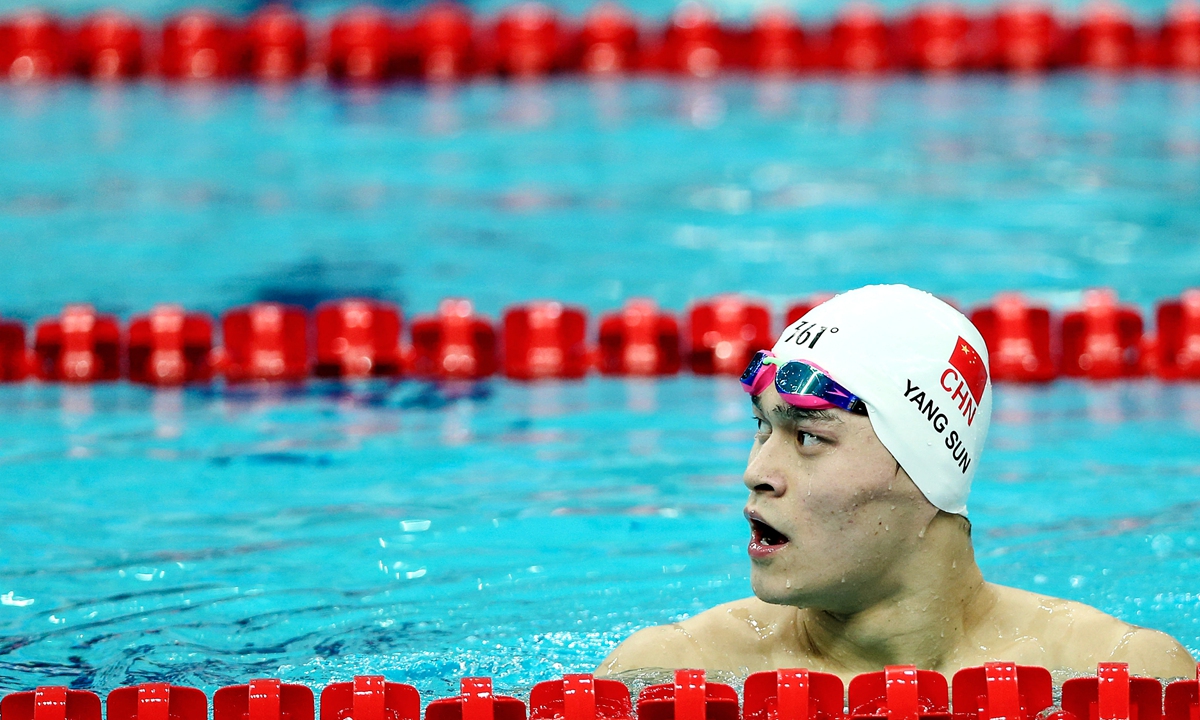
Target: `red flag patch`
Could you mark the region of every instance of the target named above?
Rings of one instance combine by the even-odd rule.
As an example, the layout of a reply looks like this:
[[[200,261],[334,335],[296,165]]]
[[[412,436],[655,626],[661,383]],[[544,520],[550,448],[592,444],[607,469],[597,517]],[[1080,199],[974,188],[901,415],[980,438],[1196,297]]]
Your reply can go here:
[[[986,365],[981,357],[969,343],[959,336],[954,350],[949,360],[950,365],[957,371],[977,403],[981,402],[988,378],[988,373]]]

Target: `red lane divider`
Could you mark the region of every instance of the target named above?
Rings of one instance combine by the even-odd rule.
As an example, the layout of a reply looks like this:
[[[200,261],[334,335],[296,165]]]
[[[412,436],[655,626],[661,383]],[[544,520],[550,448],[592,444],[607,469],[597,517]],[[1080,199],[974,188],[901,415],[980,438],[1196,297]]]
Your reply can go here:
[[[739,720],[738,699],[737,692],[730,685],[706,682],[704,670],[676,670],[673,683],[655,684],[642,689],[637,701],[637,720]]]
[[[17,692],[9,694],[0,701],[0,717],[4,720],[101,720],[101,701],[98,695],[90,691],[72,690],[57,686],[43,686],[31,691]]]
[[[1161,683],[1155,678],[1130,677],[1127,663],[1099,663],[1096,678],[1078,678],[1065,681],[1062,688],[1062,710],[1077,720],[1161,720],[1163,707],[1163,691]]]
[[[498,325],[475,312],[469,300],[444,300],[435,314],[414,318],[405,344],[403,315],[397,305],[372,299],[348,299],[321,303],[310,316],[303,308],[264,302],[226,312],[221,319],[221,343],[214,336],[214,322],[209,316],[168,305],[131,318],[124,333],[116,317],[97,313],[90,305],[67,305],[61,316],[38,322],[29,349],[24,325],[0,319],[0,382],[17,382],[32,376],[44,381],[95,382],[122,378],[158,386],[206,381],[219,374],[229,381],[300,381],[310,377],[354,378],[411,376],[425,379],[478,380],[501,372],[513,380],[578,379],[593,371],[616,376],[660,376],[678,373],[685,364],[696,375],[739,375],[753,353],[775,343],[772,313],[766,304],[738,295],[725,295],[692,304],[685,323],[648,300],[631,300],[622,310],[602,315],[592,336],[586,311],[543,300],[509,308]],[[1099,381],[1148,375],[1167,381],[1200,381],[1200,288],[1157,304],[1155,332],[1147,332],[1138,308],[1120,304],[1111,289],[1086,290],[1082,306],[1057,317],[1016,293],[1000,293],[993,302],[968,313],[988,345],[991,377],[996,382],[1043,383],[1061,376]],[[828,295],[814,295],[787,308],[784,321],[790,326]],[[797,327],[798,337],[815,339],[831,329]]]
[[[119,688],[110,692],[107,698],[106,720],[207,720],[208,712],[207,697],[204,692],[196,688],[171,685],[167,683],[143,683],[138,685]]]
[[[1053,684],[1050,672],[1044,668],[1033,666],[1021,666],[1005,662],[991,662],[982,667],[966,668],[955,673],[952,683],[952,697],[955,720],[1035,720],[1042,712],[1053,705]]]
[[[218,689],[213,696],[213,720],[314,720],[315,714],[314,696],[312,690],[303,685],[282,683],[279,679],[253,679],[246,685],[229,686]]]
[[[153,31],[136,19],[109,10],[69,22],[42,11],[24,11],[0,20],[0,76],[15,82],[48,81],[70,74],[101,80],[133,78],[148,72],[177,81],[208,81],[247,78],[265,82],[289,81],[312,72],[337,82],[378,83],[406,76],[444,82],[479,75],[534,77],[558,72],[615,73],[638,71],[663,72],[705,78],[730,70],[779,75],[828,70],[859,73],[896,69],[939,73],[992,70],[1028,73],[1072,66],[1106,72],[1143,68],[1200,74],[1200,7],[1182,0],[1155,26],[1138,27],[1124,7],[1111,3],[1093,6],[1076,22],[1054,16],[1050,9],[1013,1],[988,14],[949,4],[921,5],[896,18],[886,18],[866,5],[850,5],[829,25],[810,25],[774,8],[739,26],[723,25],[704,5],[685,0],[664,27],[652,27],[611,2],[601,2],[578,21],[567,20],[548,6],[529,1],[506,9],[491,21],[474,17],[467,8],[447,0],[436,0],[404,16],[373,6],[358,6],[325,23],[314,22],[283,6],[267,6],[241,20],[198,9],[183,12]]]
[[[590,674],[567,674],[560,680],[547,681],[536,684],[531,691],[529,707],[531,720],[633,720],[633,706],[628,688],[619,681],[595,678]]]
[[[945,676],[933,671],[919,670],[913,666],[888,666],[884,671],[859,675],[853,678],[848,687],[849,716],[854,720],[881,718],[888,720],[951,720],[948,685]]]
[[[321,693],[320,720],[420,720],[420,695],[416,688],[408,684],[387,682],[383,676],[356,676],[353,681],[329,684]]]
[[[434,700],[426,707],[425,720],[526,720],[526,705],[521,700],[508,696],[494,695],[491,677],[464,677],[461,681],[461,694],[456,697]]]
[[[1197,665],[1197,680],[1180,680],[1170,683],[1165,690],[1163,701],[1164,711],[1163,716],[1165,720],[1192,720],[1200,716],[1200,665]]]
[[[773,672],[759,672],[748,676],[743,689],[743,720],[844,720],[843,696],[844,686],[840,678],[836,675],[799,669],[783,669]]]

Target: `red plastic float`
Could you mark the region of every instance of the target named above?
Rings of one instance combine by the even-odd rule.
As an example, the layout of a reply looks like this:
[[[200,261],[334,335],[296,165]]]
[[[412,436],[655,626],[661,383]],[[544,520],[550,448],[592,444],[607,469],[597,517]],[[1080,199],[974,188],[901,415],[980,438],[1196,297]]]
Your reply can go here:
[[[659,51],[658,64],[665,70],[701,78],[707,78],[716,75],[727,62],[726,36],[715,17],[702,5],[697,2],[687,1],[682,4],[672,16],[664,34],[662,45]]]
[[[679,324],[675,317],[660,310],[651,299],[630,300],[622,311],[603,316],[600,323],[599,336],[599,369],[602,374],[651,376],[676,374],[681,368]]]
[[[119,688],[110,692],[106,700],[106,720],[208,720],[207,697],[203,691],[196,688],[171,685],[167,683],[143,683],[138,685]]]
[[[121,336],[116,316],[97,314],[89,304],[68,305],[60,317],[42,321],[36,326],[34,352],[34,369],[38,377],[44,380],[83,382],[114,380],[120,378]]]
[[[68,36],[59,20],[50,14],[39,11],[28,11],[0,23],[0,74],[15,82],[27,82],[51,79],[61,76],[71,68],[71,50]]]
[[[770,311],[766,306],[734,295],[726,295],[693,306],[689,314],[690,328],[690,365],[693,372],[702,375],[720,374],[740,375],[756,351],[771,347],[775,341],[771,334]]]
[[[275,82],[290,80],[298,77],[305,72],[308,55],[308,43],[307,30],[302,17],[283,5],[268,5],[250,16],[246,29],[248,60],[248,71],[251,77],[262,81]]]
[[[782,669],[774,672],[759,672],[748,676],[743,689],[743,720],[844,720],[843,700],[844,686],[839,676],[802,669]]]
[[[596,75],[619,73],[632,69],[637,61],[638,32],[635,20],[624,8],[614,2],[601,2],[590,10],[585,17],[578,41],[579,69],[585,73]]]
[[[1002,293],[996,297],[992,305],[974,311],[969,317],[984,339],[989,351],[989,367],[993,380],[1016,382],[1047,382],[1054,379],[1056,370],[1051,353],[1051,318],[1049,310],[1043,307],[1030,307],[1017,293]]]
[[[1126,11],[1117,4],[1103,3],[1095,6],[1086,13],[1076,32],[1074,44],[1074,62],[1089,69],[1105,71],[1118,71],[1128,69],[1135,62],[1136,38],[1135,29]]]
[[[1053,682],[1049,671],[1042,667],[1017,665],[1007,662],[991,662],[982,667],[966,668],[955,673],[952,683],[953,720],[1036,720],[1042,712],[1053,704]]]
[[[869,718],[886,718],[890,720],[950,720],[948,688],[946,678],[935,671],[919,670],[912,666],[887,666],[884,671],[858,675],[851,680],[848,689],[849,717],[855,720],[865,720]]]
[[[674,682],[648,686],[640,692],[637,702],[637,720],[739,720],[737,693],[731,686],[719,683],[707,683],[704,670],[675,670]]]
[[[96,80],[113,80],[136,77],[143,72],[145,63],[144,48],[144,33],[140,24],[131,18],[117,11],[103,11],[83,19],[76,35],[76,69],[83,76]]]
[[[1026,4],[1017,4],[1000,7],[991,19],[991,36],[992,46],[988,54],[989,65],[1005,71],[1024,73],[1044,71],[1060,64],[1066,37],[1065,32],[1049,8]]]
[[[505,374],[511,378],[525,380],[548,378],[582,378],[588,369],[588,351],[586,345],[586,314],[582,310],[565,306],[558,302],[542,301],[512,308],[505,313],[503,320],[503,365]]]
[[[1157,373],[1165,379],[1200,379],[1200,289],[1191,289],[1184,292],[1179,300],[1160,303],[1157,309]]]
[[[791,14],[781,9],[773,9],[762,13],[756,18],[749,34],[749,55],[747,59],[750,68],[757,72],[772,74],[790,74],[804,69],[807,64],[805,54],[805,34],[800,25]]]
[[[1169,684],[1166,688],[1163,700],[1164,709],[1163,716],[1164,720],[1193,720],[1200,716],[1200,664],[1197,664],[1197,680],[1178,680]]]
[[[101,720],[101,701],[98,695],[90,691],[74,690],[59,686],[41,686],[32,691],[9,693],[0,702],[0,716],[5,720]]]
[[[1063,317],[1062,332],[1062,374],[1071,377],[1086,377],[1092,379],[1108,379],[1139,375],[1139,352],[1143,329],[1143,321],[1136,307],[1118,306],[1115,294],[1112,290],[1102,289],[1084,292],[1084,306],[1082,310],[1068,313]]]
[[[1062,709],[1076,720],[1160,720],[1163,708],[1162,685],[1156,678],[1130,677],[1128,665],[1124,663],[1099,663],[1096,678],[1076,678],[1065,681],[1062,687]]]
[[[400,346],[402,318],[399,308],[389,303],[366,299],[349,299],[323,303],[316,308],[316,356],[315,375],[322,377],[358,377],[398,375],[402,368],[402,356]]]
[[[871,6],[863,3],[854,3],[842,10],[830,30],[827,64],[833,69],[855,73],[874,73],[889,69],[892,65],[889,30],[881,15]]]
[[[557,14],[550,7],[537,2],[523,2],[508,8],[502,12],[494,28],[489,64],[502,76],[525,78],[542,76],[560,69],[566,48],[566,37]]]
[[[259,380],[299,381],[308,375],[307,317],[303,308],[272,303],[258,303],[226,312],[222,320],[224,351],[223,365],[226,379],[231,382]]]
[[[542,682],[535,685],[530,694],[529,709],[530,720],[632,720],[633,708],[628,688],[619,681],[595,678],[590,674],[567,674],[560,680]]]
[[[286,684],[277,679],[253,679],[248,684],[220,688],[213,694],[213,720],[314,720],[314,696],[312,690],[301,684]]]
[[[935,4],[918,8],[897,28],[905,63],[910,68],[925,72],[949,72],[966,70],[976,64],[979,44],[978,38],[973,35],[972,21],[960,8],[947,4]]]
[[[491,677],[463,677],[460,684],[461,694],[457,697],[438,699],[429,703],[425,712],[425,720],[526,720],[526,704],[517,698],[493,694]],[[354,720],[361,720],[355,716]]]
[[[496,331],[487,319],[475,314],[471,302],[463,299],[446,299],[440,304],[438,314],[432,317],[414,318],[411,331],[412,341],[411,372],[420,377],[443,379],[479,379],[493,375],[497,371]]]
[[[1193,2],[1185,2],[1174,5],[1168,12],[1159,35],[1159,61],[1162,66],[1173,70],[1194,73],[1200,72],[1200,4]]]
[[[189,382],[208,381],[212,376],[211,354],[213,343],[213,323],[209,317],[200,313],[187,313],[179,306],[158,306],[149,315],[132,317],[128,331],[128,376],[131,381],[159,385],[174,385]]]
[[[420,720],[420,695],[416,688],[407,684],[387,682],[383,676],[356,676],[352,682],[333,683],[325,687],[320,696],[320,720]]]
[[[241,50],[239,40],[229,19],[206,10],[191,10],[167,21],[163,30],[159,71],[165,78],[179,80],[204,80],[227,79],[237,76],[241,70]]]
[[[26,338],[24,325],[18,321],[4,320],[0,319],[0,382],[11,382],[24,380],[28,372],[29,360],[26,344]]]
[[[420,10],[410,31],[410,41],[417,58],[419,75],[428,80],[445,81],[463,78],[471,72],[474,66],[474,31],[470,12],[458,3],[437,1]]]
[[[326,62],[326,71],[331,79],[352,83],[375,83],[387,80],[396,75],[398,63],[393,25],[389,17],[380,9],[370,6],[362,6],[348,11],[337,17],[332,24],[329,35]]]

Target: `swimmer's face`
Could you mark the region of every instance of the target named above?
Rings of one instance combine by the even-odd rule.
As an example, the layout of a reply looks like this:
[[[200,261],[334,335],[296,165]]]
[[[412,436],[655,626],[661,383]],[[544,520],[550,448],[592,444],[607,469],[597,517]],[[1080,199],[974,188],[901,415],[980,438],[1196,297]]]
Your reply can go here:
[[[898,576],[938,511],[923,495],[876,436],[868,417],[840,410],[806,411],[784,404],[772,386],[754,399],[753,414],[759,424],[743,481],[751,493],[745,509],[751,526],[752,589],[759,598],[768,602],[851,614],[888,595],[899,583]]]

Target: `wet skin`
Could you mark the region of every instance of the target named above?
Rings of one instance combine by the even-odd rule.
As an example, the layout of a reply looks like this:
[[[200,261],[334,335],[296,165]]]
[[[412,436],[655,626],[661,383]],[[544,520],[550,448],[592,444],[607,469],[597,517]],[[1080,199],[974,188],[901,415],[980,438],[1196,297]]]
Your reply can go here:
[[[750,526],[751,583],[754,597],[722,605],[679,623],[642,629],[619,646],[598,668],[598,676],[648,668],[697,668],[744,673],[798,666],[838,674],[845,679],[892,664],[912,664],[946,673],[1000,659],[1069,672],[1090,673],[1103,661],[1128,662],[1132,673],[1161,677],[1195,677],[1196,663],[1180,643],[1163,633],[1130,625],[1088,606],[985,582],[975,560],[966,519],[937,510],[924,496],[875,435],[868,417],[839,410],[805,411],[784,404],[772,386],[752,401],[758,427],[743,480],[750,493],[744,511]]]

